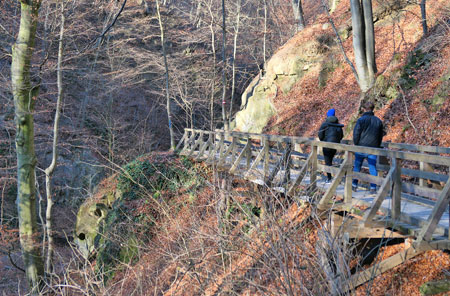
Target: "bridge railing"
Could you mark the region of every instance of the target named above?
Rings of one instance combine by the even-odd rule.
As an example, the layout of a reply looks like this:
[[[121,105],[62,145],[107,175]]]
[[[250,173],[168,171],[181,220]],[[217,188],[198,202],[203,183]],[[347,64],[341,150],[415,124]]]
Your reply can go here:
[[[379,186],[377,193],[364,217],[364,224],[375,223],[374,219],[384,200],[390,195],[390,207],[387,213],[393,221],[411,219],[401,212],[401,202],[406,199],[432,208],[432,212],[426,220],[419,223],[422,227],[420,234],[421,239],[429,240],[436,229],[442,229],[442,225],[438,225],[443,213],[447,208],[449,200],[450,186],[448,179],[448,170],[450,166],[450,148],[396,143],[383,143],[384,148],[372,148],[339,143],[322,142],[311,138],[223,131],[224,130],[209,131],[186,129],[184,135],[177,148],[183,147],[184,153],[189,156],[209,161],[234,174],[240,174],[245,178],[275,187],[280,187],[288,194],[293,195],[307,175],[309,175],[309,189],[315,189],[318,179],[318,174],[328,172],[333,174],[334,179],[318,203],[318,208],[327,209],[342,179],[344,183],[344,204],[352,205],[352,180],[357,179],[363,182],[374,183]],[[365,171],[353,172],[353,162],[355,153],[362,153],[376,155],[384,160],[384,164],[377,166],[379,176],[372,176]],[[323,158],[320,154],[320,148],[330,148],[335,149],[343,154],[342,158],[336,160],[336,166],[327,166],[322,163]],[[434,185],[429,189],[428,184]]]

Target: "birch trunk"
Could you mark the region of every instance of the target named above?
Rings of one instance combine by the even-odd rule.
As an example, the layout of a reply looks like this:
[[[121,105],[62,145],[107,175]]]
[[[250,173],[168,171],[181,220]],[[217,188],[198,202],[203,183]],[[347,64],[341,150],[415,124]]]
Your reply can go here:
[[[17,168],[17,183],[18,189],[17,200],[20,240],[24,265],[26,276],[33,294],[38,292],[41,285],[44,272],[38,237],[36,203],[35,172],[36,160],[34,142],[34,131],[33,114],[35,102],[38,92],[38,87],[32,87],[30,77],[31,58],[34,47],[40,1],[21,1],[21,15],[19,31],[16,42],[13,46],[12,51],[11,78],[15,109]]]

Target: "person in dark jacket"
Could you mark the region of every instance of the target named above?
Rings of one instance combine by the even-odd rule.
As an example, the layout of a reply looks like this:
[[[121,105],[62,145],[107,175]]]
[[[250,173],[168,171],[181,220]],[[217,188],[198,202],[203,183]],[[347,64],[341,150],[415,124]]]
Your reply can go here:
[[[321,126],[318,133],[319,139],[322,141],[337,143],[340,143],[343,137],[343,129],[342,129],[344,125],[339,123],[338,119],[335,115],[335,109],[330,109],[327,113],[327,118],[325,122]],[[326,166],[332,166],[332,161],[336,153],[336,149],[325,148],[324,146],[323,151]],[[327,183],[331,182],[331,173],[327,173]]]
[[[384,134],[384,129],[382,121],[374,115],[374,104],[369,102],[364,107],[365,112],[358,120],[354,128],[353,135],[353,139],[354,145],[361,146],[380,148]],[[376,162],[378,156],[364,153],[355,153],[354,172],[360,172],[362,164],[366,157],[369,165],[369,171],[371,175],[377,176]],[[370,193],[376,193],[376,184],[370,184]],[[358,183],[358,179],[354,179],[352,185],[353,190],[356,191]]]

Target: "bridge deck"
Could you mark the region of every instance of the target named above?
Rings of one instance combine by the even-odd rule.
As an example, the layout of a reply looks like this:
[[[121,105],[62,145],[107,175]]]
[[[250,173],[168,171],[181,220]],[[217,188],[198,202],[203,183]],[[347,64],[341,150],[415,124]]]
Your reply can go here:
[[[389,227],[396,228],[413,236],[417,236],[420,230],[425,224],[435,205],[435,202],[427,199],[416,200],[412,200],[410,196],[403,194],[401,201],[401,214],[400,219],[397,224],[389,225]],[[356,192],[352,191],[352,203],[346,205],[343,203],[344,191],[344,185],[342,180],[335,190],[335,194],[338,200],[333,202],[333,207],[338,210],[345,209],[370,207],[377,195],[371,194],[367,188],[360,186]],[[257,164],[251,172],[246,171],[246,159],[241,160],[235,173],[236,176],[260,185],[265,185],[264,176],[264,169],[262,164]],[[438,237],[448,236],[450,216],[447,210],[439,221],[433,236]],[[391,215],[392,198],[388,194],[382,202],[379,210],[386,218]],[[272,183],[279,184],[272,189],[284,193],[287,189],[280,184],[285,172],[284,170],[279,170]],[[316,179],[315,185],[320,191],[325,192],[330,188],[331,183],[325,183],[325,177]],[[310,176],[307,172],[301,183],[302,186],[307,187],[311,184]],[[220,167],[223,169],[229,169],[233,157],[227,156],[224,161],[225,164]],[[291,169],[290,174],[291,183],[299,176],[299,170]],[[273,171],[275,166],[273,163],[269,163],[269,173]],[[215,153],[215,163],[219,160],[221,154]],[[379,216],[379,222],[387,221],[380,214]],[[198,159],[198,152],[194,152],[191,156]],[[242,148],[237,151],[241,152]]]

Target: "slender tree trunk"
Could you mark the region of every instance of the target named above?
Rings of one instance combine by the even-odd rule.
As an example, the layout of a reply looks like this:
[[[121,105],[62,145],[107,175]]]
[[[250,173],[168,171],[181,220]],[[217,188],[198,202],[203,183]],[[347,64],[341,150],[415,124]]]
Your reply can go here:
[[[303,11],[302,4],[301,0],[291,0],[291,4],[293,9],[294,19],[295,19],[296,27],[297,31],[300,31],[304,29],[305,27],[305,22],[304,15]]]
[[[226,15],[225,0],[222,0],[222,65],[223,69],[222,70],[222,118],[225,131],[226,130],[228,130],[228,126],[226,118],[225,106],[226,102],[225,100],[226,96],[227,81],[226,80],[226,65],[227,67],[226,58]]]
[[[37,293],[42,283],[42,279],[44,274],[43,265],[38,238],[36,203],[35,171],[36,161],[34,142],[34,131],[33,114],[35,102],[39,91],[39,87],[32,87],[30,77],[31,58],[34,47],[40,1],[21,1],[21,13],[20,26],[16,42],[12,49],[11,78],[15,109],[17,166],[17,184],[18,188],[17,201],[19,224],[20,241],[22,249],[23,260],[27,278],[33,293]]]
[[[57,159],[58,153],[57,149],[58,139],[58,133],[60,116],[61,104],[63,94],[62,75],[63,44],[64,30],[65,19],[64,14],[64,1],[61,1],[61,20],[58,51],[57,72],[57,84],[58,92],[53,131],[52,160],[50,166],[45,169],[46,183],[47,208],[46,211],[46,225],[48,241],[48,245],[46,263],[46,273],[49,274],[52,270],[54,248],[53,239],[52,210],[54,202],[52,194],[51,179],[57,164]]]
[[[264,23],[263,42],[263,60],[264,66],[263,64],[263,69],[260,69],[260,74],[263,72],[266,66],[266,48],[267,22],[267,0],[264,0]]]
[[[210,27],[211,35],[211,43],[213,58],[213,70],[211,82],[211,87],[210,108],[210,130],[214,132],[214,106],[215,90],[215,86],[216,64],[216,55],[215,42],[214,21],[214,16],[211,7],[211,2],[208,7],[211,19]]]
[[[426,35],[427,35],[428,31],[427,23],[426,10],[426,0],[421,0],[420,6],[421,8],[421,14],[422,22],[423,34]]]
[[[241,0],[237,0],[237,8],[236,21],[234,37],[233,46],[233,50],[232,71],[232,83],[231,96],[229,114],[228,119],[229,117],[229,123],[228,121],[229,126],[231,125],[232,113],[233,106],[234,100],[236,76],[236,71],[235,62],[237,50],[237,41],[239,32],[240,20],[240,16]]]
[[[171,103],[169,91],[169,72],[167,60],[167,56],[165,46],[164,30],[160,12],[160,9],[159,0],[156,0],[157,14],[159,25],[160,26],[161,40],[162,52],[164,61],[165,71],[165,81],[166,105],[168,118],[168,122],[170,137],[170,149],[173,150],[175,149],[175,145],[173,128],[171,110]]]

